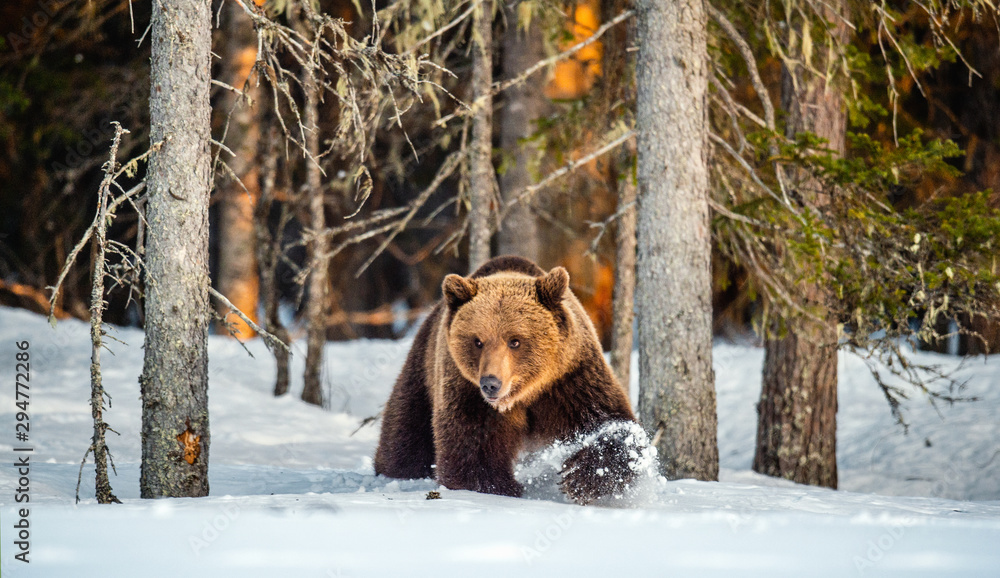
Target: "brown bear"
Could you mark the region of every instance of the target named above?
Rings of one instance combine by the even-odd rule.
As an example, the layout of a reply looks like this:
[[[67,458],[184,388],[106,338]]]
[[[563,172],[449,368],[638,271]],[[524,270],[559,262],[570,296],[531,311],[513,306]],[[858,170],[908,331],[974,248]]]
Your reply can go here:
[[[624,389],[616,381],[602,353],[596,331],[577,298],[568,289],[569,274],[559,266],[546,273],[529,260],[506,255],[489,260],[469,278],[448,274],[443,283],[443,297],[420,328],[383,412],[383,425],[374,461],[375,473],[397,478],[435,477],[444,487],[520,497],[523,487],[514,477],[514,466],[521,450],[536,450],[555,442],[569,442],[615,422],[636,422]],[[560,486],[567,496],[581,504],[620,493],[635,481],[633,437],[613,434],[596,436],[596,442],[582,447],[562,463]]]

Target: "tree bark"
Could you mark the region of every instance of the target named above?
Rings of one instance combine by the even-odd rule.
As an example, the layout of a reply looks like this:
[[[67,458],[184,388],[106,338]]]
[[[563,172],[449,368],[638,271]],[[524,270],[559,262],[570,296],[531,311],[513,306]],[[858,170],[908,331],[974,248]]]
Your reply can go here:
[[[306,197],[309,203],[309,213],[312,219],[311,228],[316,236],[309,244],[309,260],[310,268],[306,314],[308,329],[303,391],[301,396],[302,400],[315,405],[323,406],[323,394],[321,377],[323,360],[323,349],[326,339],[329,288],[327,246],[322,232],[325,228],[325,217],[324,194],[318,162],[320,153],[318,117],[319,89],[314,71],[310,70],[304,74],[303,85],[305,94],[304,119],[306,129],[306,148],[310,158],[306,158]]]
[[[797,318],[787,322],[784,335],[774,326],[775,335],[766,340],[762,391],[758,411],[757,445],[753,465],[755,471],[805,484],[837,488],[836,437],[838,336],[835,320],[831,319],[827,306],[829,297],[819,285],[805,288],[806,305],[817,319]],[[807,70],[800,64],[783,73],[782,102],[787,114],[787,137],[792,138],[800,132],[810,132],[829,141],[826,147],[842,155],[845,147],[846,117],[839,88],[828,84],[823,76]],[[823,191],[821,183],[804,170],[786,171],[787,182],[804,202],[820,211],[828,204],[828,191]],[[847,29],[843,19],[832,11],[847,14],[843,0],[835,0],[826,7],[831,32],[843,42],[847,40]],[[821,62],[813,64],[823,71],[826,65]]]
[[[207,336],[209,327],[208,216],[210,185],[210,99],[211,12],[209,0],[153,0],[151,24],[151,65],[150,136],[152,144],[168,138],[159,151],[152,156],[147,177],[148,195],[147,218],[149,224],[146,259],[144,368],[140,378],[142,405],[142,453],[140,497],[203,496],[209,493],[209,441]]]
[[[236,3],[231,2],[226,5],[226,31],[221,61],[223,81],[245,92],[249,98],[240,104],[240,96],[228,91],[223,92],[221,111],[225,116],[234,111],[230,117],[226,145],[237,155],[226,159],[240,183],[227,176],[215,195],[218,201],[218,233],[219,253],[217,286],[219,291],[252,320],[258,323],[259,279],[256,258],[253,212],[260,195],[258,165],[255,161],[259,130],[250,102],[258,102],[256,87],[247,81],[256,59],[256,35],[252,23]],[[244,321],[235,315],[229,315],[226,320],[229,327],[221,327],[219,332],[229,336],[230,328],[242,339],[252,338],[256,334]],[[227,307],[221,305],[218,310],[224,317],[229,313]]]
[[[470,198],[469,225],[469,269],[470,273],[490,258],[491,251],[490,244],[491,235],[490,224],[491,206],[495,189],[495,176],[491,158],[492,148],[492,100],[491,93],[492,75],[492,1],[483,1],[473,12],[472,54],[472,100],[478,107],[472,119],[472,137],[469,145],[469,192]],[[477,103],[482,97],[486,101]]]
[[[640,49],[637,59],[638,249],[636,298],[639,320],[640,382],[639,409],[641,422],[651,433],[667,478],[718,479],[717,416],[712,365],[710,235],[709,230],[706,109],[707,77],[706,17],[703,0],[637,0],[637,36]]]
[[[757,447],[753,464],[753,470],[767,475],[788,479],[799,483],[837,488],[836,445],[837,375],[836,327],[828,323],[808,322],[790,329],[785,337],[766,341],[762,394],[758,409]]]
[[[621,213],[617,220],[615,237],[616,249],[616,259],[612,307],[611,366],[616,378],[628,394],[630,390],[630,367],[633,344],[634,298],[636,279],[636,228],[637,212],[635,203],[637,194],[636,187],[630,170],[617,178],[618,194],[618,209]],[[625,163],[618,162],[619,167]]]
[[[609,187],[617,191],[617,209],[620,214],[615,224],[615,243],[616,251],[612,314],[610,366],[628,396],[630,390],[631,353],[633,348],[633,336],[636,253],[636,202],[637,192],[634,172],[635,150],[623,147],[613,157],[609,169]],[[635,30],[630,22],[607,31],[603,52],[601,92],[603,99],[602,105],[609,113],[609,129],[620,120],[628,121],[629,109],[621,105],[635,99],[634,60],[627,50]],[[630,7],[630,0],[603,0],[601,4],[602,20],[607,23]]]
[[[501,112],[500,139],[501,149],[508,154],[512,153],[514,162],[499,179],[503,204],[507,205],[513,202],[518,193],[533,182],[529,167],[539,154],[537,146],[529,142],[521,142],[534,132],[534,121],[542,115],[546,106],[543,83],[536,81],[530,81],[511,88],[506,92],[505,105]],[[505,78],[515,78],[526,69],[545,57],[542,24],[536,20],[526,29],[520,29],[518,22],[518,4],[507,5],[503,53],[503,70]],[[515,254],[538,262],[540,254],[537,220],[527,202],[518,203],[508,214],[497,233],[498,254]]]

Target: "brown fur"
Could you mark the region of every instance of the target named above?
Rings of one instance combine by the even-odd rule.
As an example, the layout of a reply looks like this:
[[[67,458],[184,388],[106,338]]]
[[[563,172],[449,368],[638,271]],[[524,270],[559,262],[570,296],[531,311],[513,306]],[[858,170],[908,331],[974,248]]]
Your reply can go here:
[[[376,473],[399,478],[428,477],[435,463],[437,480],[449,488],[517,496],[523,491],[512,472],[518,453],[594,430],[608,421],[635,420],[629,402],[604,359],[594,327],[576,297],[568,289],[568,274],[559,266],[546,274],[532,262],[516,257],[498,257],[486,263],[469,278],[449,274],[443,282],[444,297],[421,328],[384,411],[381,436],[375,459]],[[586,448],[567,460],[563,474],[563,490],[582,504],[619,489],[628,479],[627,463],[600,448]],[[480,379],[489,376],[499,378],[500,388],[493,400],[481,389]],[[596,468],[623,473],[611,484],[611,476],[598,477]]]

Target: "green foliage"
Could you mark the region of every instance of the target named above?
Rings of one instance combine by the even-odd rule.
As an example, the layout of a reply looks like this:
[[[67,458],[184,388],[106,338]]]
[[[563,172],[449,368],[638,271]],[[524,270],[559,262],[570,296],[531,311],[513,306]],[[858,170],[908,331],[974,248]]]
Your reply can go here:
[[[874,92],[871,87],[876,86],[885,80],[885,70],[881,63],[876,63],[870,54],[862,51],[855,44],[851,44],[846,47],[845,56],[848,78],[849,90],[845,91],[845,100],[850,126],[860,129],[868,128],[872,120],[888,117],[889,112],[883,102],[872,95],[881,93]]]
[[[866,134],[848,133],[849,157],[842,159],[827,157],[821,159],[819,165],[826,177],[839,185],[852,185],[863,190],[884,193],[893,187],[914,185],[917,178],[932,174],[948,177],[958,177],[959,173],[946,159],[962,156],[962,152],[953,141],[936,139],[924,141],[922,131],[917,130],[909,135],[900,138],[898,145],[893,146],[876,140]]]
[[[747,222],[718,221],[723,251],[743,264],[760,263],[773,284],[761,283],[781,317],[788,319],[809,311],[795,308],[809,300],[796,289],[820,283],[837,298],[829,305],[833,314],[848,330],[851,344],[864,345],[875,333],[893,338],[910,336],[929,341],[937,337],[934,327],[939,315],[953,318],[1000,314],[1000,279],[996,266],[996,246],[1000,233],[1000,210],[990,205],[990,192],[948,197],[904,210],[893,208],[889,200],[894,189],[913,186],[918,178],[933,174],[953,176],[958,173],[946,160],[962,154],[953,141],[925,140],[915,131],[894,147],[860,134],[850,134],[850,157],[840,158],[823,149],[824,141],[806,132],[780,148],[785,163],[806,169],[829,194],[828,204],[818,208],[801,202],[797,214],[775,199],[760,197],[731,208],[735,214],[747,218]],[[765,237],[755,252],[747,236]],[[781,245],[781,251],[767,249]]]
[[[31,101],[29,97],[25,92],[6,80],[0,80],[0,109],[3,110],[4,116],[17,115],[24,113],[30,105]]]

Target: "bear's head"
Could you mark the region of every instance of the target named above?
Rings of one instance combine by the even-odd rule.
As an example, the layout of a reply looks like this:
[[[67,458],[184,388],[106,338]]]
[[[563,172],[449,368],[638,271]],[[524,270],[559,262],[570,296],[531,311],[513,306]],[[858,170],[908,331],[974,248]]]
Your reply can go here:
[[[569,276],[565,269],[557,266],[547,274],[537,277],[515,272],[503,272],[483,277],[469,278],[448,274],[443,283],[444,298],[448,309],[448,347],[452,358],[464,377],[479,389],[485,401],[500,412],[505,412],[519,403],[531,403],[544,389],[564,372],[566,354],[564,345],[569,336],[569,314],[563,301],[567,294]]]

